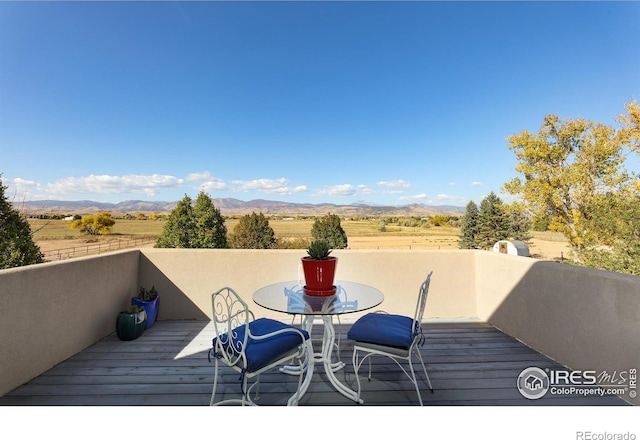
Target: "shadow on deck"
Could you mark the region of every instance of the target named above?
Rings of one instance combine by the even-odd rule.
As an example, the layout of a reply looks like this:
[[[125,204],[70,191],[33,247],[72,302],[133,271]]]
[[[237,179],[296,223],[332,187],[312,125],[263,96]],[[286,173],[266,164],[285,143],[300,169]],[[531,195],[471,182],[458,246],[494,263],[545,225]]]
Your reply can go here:
[[[122,342],[113,334],[0,398],[0,405],[19,406],[124,406],[157,405],[180,406],[208,405],[213,381],[213,363],[209,363],[207,354],[213,335],[212,327],[208,321],[160,321],[135,341]],[[435,392],[430,393],[425,381],[421,385],[424,405],[449,406],[510,406],[553,405],[590,406],[629,405],[616,396],[546,395],[538,400],[525,399],[518,390],[516,383],[519,374],[527,367],[565,369],[560,365],[486,323],[476,322],[430,322],[423,325],[426,341],[421,348]],[[373,380],[366,380],[366,363],[361,372],[362,394],[365,406],[406,406],[418,404],[415,389],[397,366],[387,358],[373,357]],[[317,365],[309,390],[299,404],[310,406],[357,405],[333,389],[322,369]],[[298,379],[275,371],[261,375],[262,405],[283,405],[295,388]],[[351,355],[352,345],[345,337],[349,324],[343,324],[337,327],[342,335],[340,357],[347,365],[336,376],[351,388],[355,387]],[[218,398],[238,397],[240,389],[238,373],[224,367]],[[314,326],[313,338],[321,338],[321,326]]]

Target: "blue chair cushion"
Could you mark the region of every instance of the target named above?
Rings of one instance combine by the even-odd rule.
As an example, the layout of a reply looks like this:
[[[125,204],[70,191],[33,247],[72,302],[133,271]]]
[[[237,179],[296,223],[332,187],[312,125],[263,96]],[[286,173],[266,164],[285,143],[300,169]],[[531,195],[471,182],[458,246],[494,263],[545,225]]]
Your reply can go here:
[[[297,348],[301,343],[301,339],[298,333],[289,332],[258,340],[248,338],[245,352],[247,363],[245,369],[250,372],[254,372],[260,369],[283,356],[290,351]],[[303,334],[305,340],[309,340],[309,334],[305,331],[273,319],[264,318],[260,318],[249,323],[250,334],[254,336],[262,336],[280,330],[290,328],[298,330]],[[246,326],[242,325],[233,330],[233,334],[238,336],[233,340],[241,342],[244,340]],[[226,333],[220,336],[224,346],[228,347],[227,335]],[[215,349],[217,338],[213,338],[213,345]]]
[[[413,330],[413,319],[406,316],[378,313],[370,313],[358,319],[352,326],[348,332],[347,337],[352,340],[356,341],[406,349],[410,347],[415,337]]]

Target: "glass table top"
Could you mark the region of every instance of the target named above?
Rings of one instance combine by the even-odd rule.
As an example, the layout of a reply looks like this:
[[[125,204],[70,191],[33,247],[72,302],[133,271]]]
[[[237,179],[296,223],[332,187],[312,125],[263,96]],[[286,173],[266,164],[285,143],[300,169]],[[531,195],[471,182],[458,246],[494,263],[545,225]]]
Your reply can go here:
[[[381,291],[371,286],[354,282],[342,281],[336,281],[336,293],[329,296],[312,296],[304,294],[303,287],[296,281],[287,281],[266,286],[259,289],[253,295],[254,302],[260,306],[270,310],[291,314],[314,315],[330,315],[343,314],[363,311],[374,307],[382,303],[384,296]]]

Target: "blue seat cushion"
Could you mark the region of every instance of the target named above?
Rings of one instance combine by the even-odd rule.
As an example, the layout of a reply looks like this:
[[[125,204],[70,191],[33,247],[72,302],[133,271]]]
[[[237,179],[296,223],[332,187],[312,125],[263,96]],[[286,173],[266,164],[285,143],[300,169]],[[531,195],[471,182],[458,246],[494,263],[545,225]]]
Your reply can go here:
[[[286,332],[274,336],[259,340],[248,338],[245,353],[247,361],[245,369],[250,372],[254,372],[269,364],[293,350],[297,348],[302,342],[300,335],[294,332]],[[309,334],[305,331],[273,319],[264,318],[260,318],[249,323],[250,334],[253,336],[262,336],[280,330],[289,328],[299,330],[303,335],[306,341],[309,339]],[[246,326],[242,325],[233,330],[234,340],[240,343],[244,340]],[[224,347],[227,348],[229,344],[227,333],[220,336]],[[213,341],[214,350],[216,346],[216,337]]]
[[[407,349],[410,347],[415,337],[413,330],[413,319],[406,316],[380,313],[370,313],[358,319],[352,326],[348,332],[347,337],[355,341],[400,348]]]

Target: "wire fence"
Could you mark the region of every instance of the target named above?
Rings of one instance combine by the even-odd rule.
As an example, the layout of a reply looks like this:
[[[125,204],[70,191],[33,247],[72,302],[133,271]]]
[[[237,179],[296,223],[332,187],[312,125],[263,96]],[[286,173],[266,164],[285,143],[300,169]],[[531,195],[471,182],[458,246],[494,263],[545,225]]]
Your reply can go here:
[[[102,242],[89,243],[85,245],[47,251],[42,253],[46,262],[64,260],[77,257],[92,255],[143,246],[156,241],[157,237],[153,236],[135,237],[134,238]]]

